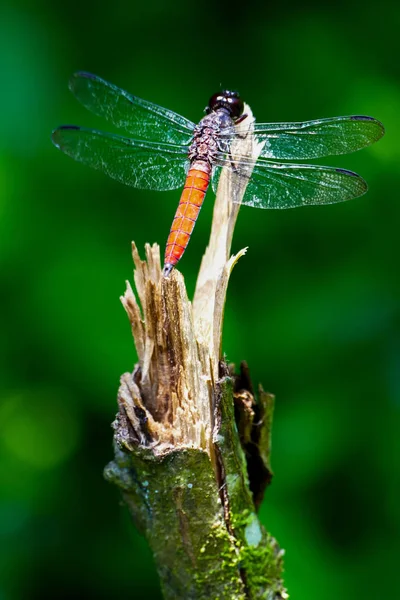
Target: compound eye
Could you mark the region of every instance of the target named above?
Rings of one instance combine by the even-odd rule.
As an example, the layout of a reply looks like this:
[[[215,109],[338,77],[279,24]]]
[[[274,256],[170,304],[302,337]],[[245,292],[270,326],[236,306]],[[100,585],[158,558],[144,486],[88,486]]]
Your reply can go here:
[[[236,119],[242,115],[244,110],[244,104],[240,97],[236,94],[235,96],[232,96],[228,98],[231,115],[233,119]]]
[[[234,92],[225,90],[221,92],[216,93],[210,98],[206,112],[209,113],[217,110],[221,108],[227,110],[232,118],[236,119],[243,113],[244,107],[243,101],[242,101],[237,92]]]
[[[222,93],[221,92],[217,92],[212,96],[211,97],[208,103],[207,112],[211,112],[214,111],[222,106],[223,106],[224,101],[224,97]]]

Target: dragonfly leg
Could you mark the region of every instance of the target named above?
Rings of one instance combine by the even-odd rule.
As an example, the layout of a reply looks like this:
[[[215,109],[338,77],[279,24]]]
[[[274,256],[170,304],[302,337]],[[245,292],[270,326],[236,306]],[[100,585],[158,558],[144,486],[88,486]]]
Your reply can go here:
[[[247,179],[250,179],[250,175],[246,174],[246,172],[242,170],[240,170],[238,166],[235,163],[233,158],[231,154],[230,155],[230,162],[233,173],[237,174],[235,175],[240,175],[240,177],[243,177]]]
[[[247,113],[243,114],[238,118],[234,120],[235,124],[236,125],[240,123],[246,118],[248,117]],[[239,133],[239,136],[240,137],[243,137],[241,136],[240,135]]]
[[[239,171],[237,166],[235,165],[232,155],[230,155],[230,162],[232,169],[233,172],[237,174]]]

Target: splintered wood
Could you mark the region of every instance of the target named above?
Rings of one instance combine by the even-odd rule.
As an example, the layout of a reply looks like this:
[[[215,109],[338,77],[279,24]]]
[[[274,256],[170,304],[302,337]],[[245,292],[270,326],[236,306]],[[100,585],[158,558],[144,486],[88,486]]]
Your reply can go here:
[[[126,418],[126,426],[136,444],[153,447],[153,452],[163,454],[173,447],[201,448],[213,456],[213,426],[216,386],[219,376],[219,362],[221,355],[221,339],[225,299],[230,274],[234,265],[245,250],[230,258],[230,250],[234,226],[248,178],[235,176],[232,171],[222,170],[216,198],[210,242],[202,261],[193,303],[188,300],[183,277],[175,268],[169,277],[162,276],[159,245],[146,245],[146,261],[141,261],[135,243],[132,247],[136,296],[129,283],[121,300],[129,317],[139,362],[133,373],[123,375],[119,392],[119,402],[122,413],[119,424]],[[253,117],[247,105],[245,111],[248,117],[240,126],[241,134],[231,151],[234,160],[234,154],[257,157],[259,150],[251,133]]]
[[[145,412],[148,419],[147,428],[153,444],[160,445],[160,452],[166,450],[165,445],[179,447],[183,445],[207,450],[211,439],[210,390],[209,378],[200,359],[194,330],[191,305],[187,297],[182,275],[175,270],[168,278],[162,276],[159,245],[146,246],[146,261],[141,260],[134,244],[132,248],[135,267],[134,280],[140,306],[128,282],[125,294],[121,299],[130,320],[139,361],[139,365],[133,374],[124,374],[120,394],[120,399],[130,419],[136,408]],[[136,426],[140,425],[136,416]]]

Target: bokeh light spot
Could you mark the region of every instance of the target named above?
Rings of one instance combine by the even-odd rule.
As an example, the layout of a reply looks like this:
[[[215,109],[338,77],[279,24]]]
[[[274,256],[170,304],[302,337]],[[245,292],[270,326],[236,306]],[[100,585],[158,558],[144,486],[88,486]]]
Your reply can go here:
[[[58,390],[39,390],[34,392],[28,391],[12,395],[7,398],[0,409],[1,439],[8,451],[23,461],[38,469],[47,469],[56,467],[67,459],[76,450],[80,436],[80,429],[78,419],[67,398],[65,393]]]

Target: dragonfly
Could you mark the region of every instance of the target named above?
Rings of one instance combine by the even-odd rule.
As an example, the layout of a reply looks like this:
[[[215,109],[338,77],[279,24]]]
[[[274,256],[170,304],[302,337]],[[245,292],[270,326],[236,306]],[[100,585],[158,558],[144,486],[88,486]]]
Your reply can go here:
[[[252,134],[260,149],[257,159],[244,155],[232,155],[232,146],[238,135],[238,126],[247,116],[244,111],[244,103],[237,92],[224,90],[213,95],[205,109],[206,115],[196,124],[172,111],[132,95],[97,76],[86,72],[76,72],[69,81],[69,88],[80,102],[96,115],[104,118],[133,137],[127,137],[73,125],[63,125],[53,131],[52,140],[56,147],[72,158],[104,173],[112,178],[135,188],[164,191],[184,187],[167,241],[164,259],[163,275],[168,276],[181,258],[187,246],[210,183],[215,192],[222,167],[247,178],[247,186],[240,204],[261,208],[283,209],[309,205],[324,205],[348,200],[362,195],[368,190],[365,180],[357,174],[346,169],[308,164],[297,164],[292,162],[354,152],[379,140],[384,133],[384,127],[379,121],[369,116],[355,115],[288,123],[253,123]]]

